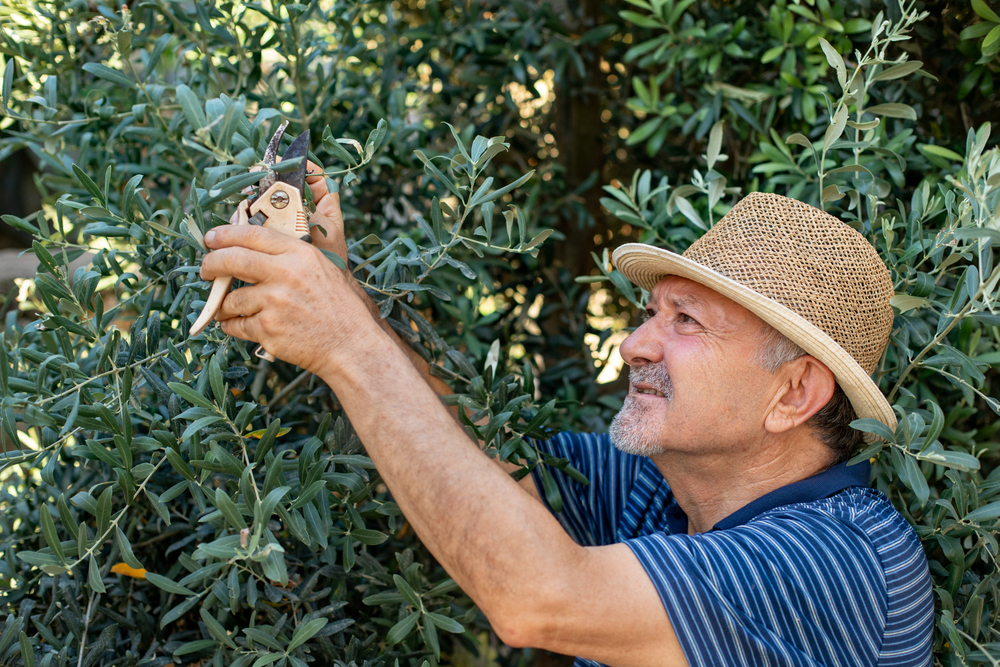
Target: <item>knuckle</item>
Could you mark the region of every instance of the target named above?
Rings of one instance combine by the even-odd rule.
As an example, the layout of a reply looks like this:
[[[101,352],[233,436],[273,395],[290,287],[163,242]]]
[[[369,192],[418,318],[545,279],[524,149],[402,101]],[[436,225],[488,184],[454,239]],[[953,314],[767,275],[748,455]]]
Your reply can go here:
[[[231,274],[231,270],[234,264],[238,263],[238,248],[222,248],[211,253],[208,258],[214,258],[214,267],[219,275],[223,273],[227,273]]]
[[[243,300],[242,290],[235,290],[227,295],[223,303],[223,310],[228,314],[233,315],[240,314]]]
[[[247,239],[256,240],[260,238],[260,234],[263,228],[258,225],[247,225],[243,227],[243,233]]]

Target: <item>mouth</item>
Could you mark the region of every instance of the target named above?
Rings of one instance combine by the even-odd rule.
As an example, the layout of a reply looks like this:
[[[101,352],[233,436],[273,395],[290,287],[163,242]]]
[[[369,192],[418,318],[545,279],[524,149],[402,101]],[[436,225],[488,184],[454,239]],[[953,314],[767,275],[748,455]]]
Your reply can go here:
[[[666,398],[666,395],[664,393],[646,385],[639,385],[633,386],[631,394],[632,393],[650,395],[656,396],[662,398]]]

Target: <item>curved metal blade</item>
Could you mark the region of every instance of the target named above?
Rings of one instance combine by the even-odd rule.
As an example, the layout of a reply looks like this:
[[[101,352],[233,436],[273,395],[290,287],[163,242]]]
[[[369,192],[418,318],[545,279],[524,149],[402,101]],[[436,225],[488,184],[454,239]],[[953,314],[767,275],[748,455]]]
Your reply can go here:
[[[262,162],[268,168],[275,164],[277,157],[277,151],[280,146],[284,133],[290,121],[285,120],[276,130],[268,144],[265,150]],[[275,174],[269,170],[267,174],[258,183],[258,192],[262,193],[272,186],[277,179]]]
[[[304,191],[307,166],[307,160],[309,148],[310,131],[307,129],[298,136],[289,146],[286,150],[282,158],[283,161],[294,159],[299,157],[303,158],[299,165],[291,171],[277,175],[277,180],[297,188],[300,192]]]

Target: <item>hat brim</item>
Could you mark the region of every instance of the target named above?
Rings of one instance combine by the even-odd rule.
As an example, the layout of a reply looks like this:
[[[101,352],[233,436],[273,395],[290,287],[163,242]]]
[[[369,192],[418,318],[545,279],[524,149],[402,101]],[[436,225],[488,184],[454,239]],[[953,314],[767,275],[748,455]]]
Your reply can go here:
[[[828,367],[851,402],[859,418],[873,418],[895,430],[898,421],[889,403],[876,384],[855,359],[821,329],[785,306],[705,266],[670,251],[639,243],[623,244],[613,252],[612,260],[616,268],[630,281],[649,292],[664,276],[675,275],[692,280],[717,292],[748,309]]]

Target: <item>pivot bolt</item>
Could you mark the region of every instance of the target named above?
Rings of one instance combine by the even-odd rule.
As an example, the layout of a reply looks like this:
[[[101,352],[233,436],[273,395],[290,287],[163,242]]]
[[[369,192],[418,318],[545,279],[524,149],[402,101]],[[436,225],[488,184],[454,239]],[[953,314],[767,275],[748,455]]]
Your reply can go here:
[[[288,195],[285,191],[278,190],[271,195],[270,201],[272,206],[277,209],[282,209],[286,207],[290,200]]]

